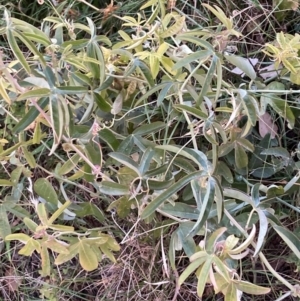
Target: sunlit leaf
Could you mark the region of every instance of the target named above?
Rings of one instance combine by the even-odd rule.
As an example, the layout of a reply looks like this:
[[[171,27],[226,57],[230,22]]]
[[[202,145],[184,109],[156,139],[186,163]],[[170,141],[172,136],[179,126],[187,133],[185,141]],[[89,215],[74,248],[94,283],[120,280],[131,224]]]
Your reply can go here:
[[[81,267],[87,271],[91,271],[95,270],[98,266],[98,259],[96,255],[90,245],[85,242],[85,240],[81,240],[79,244],[79,260]]]
[[[44,244],[42,244],[41,249],[41,265],[42,269],[41,276],[44,277],[49,276],[51,271],[50,259],[49,254],[47,248]]]
[[[244,281],[237,281],[233,280],[234,286],[239,290],[244,292],[248,294],[256,295],[260,295],[267,294],[271,291],[270,288],[268,288],[256,285],[252,283]]]

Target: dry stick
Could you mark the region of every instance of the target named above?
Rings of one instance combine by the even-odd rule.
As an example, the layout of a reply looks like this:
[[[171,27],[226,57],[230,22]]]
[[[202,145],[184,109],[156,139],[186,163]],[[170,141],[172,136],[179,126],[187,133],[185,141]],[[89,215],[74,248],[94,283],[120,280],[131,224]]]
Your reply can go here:
[[[180,290],[179,279],[179,275],[177,270],[175,269],[173,269],[173,270],[175,277],[176,283],[174,295],[172,299],[172,301],[176,301]]]

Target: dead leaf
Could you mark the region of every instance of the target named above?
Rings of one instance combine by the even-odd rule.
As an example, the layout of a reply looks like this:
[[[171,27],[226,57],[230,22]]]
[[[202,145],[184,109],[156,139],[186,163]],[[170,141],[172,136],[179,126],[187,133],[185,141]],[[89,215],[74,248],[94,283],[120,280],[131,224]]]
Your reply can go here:
[[[18,291],[18,287],[20,286],[21,282],[20,278],[15,274],[15,272],[14,268],[10,267],[5,273],[5,280],[7,284],[9,291],[14,292]]]
[[[270,134],[270,136],[273,140],[277,134],[278,130],[278,128],[277,126],[272,119],[272,118],[269,113],[265,112],[262,116],[259,117],[259,131],[260,135],[262,138],[266,136],[264,135]]]
[[[264,68],[262,68],[259,70],[259,74],[262,78],[266,80],[267,79],[272,78],[278,76],[278,73],[276,69],[275,68],[274,64],[272,64]]]
[[[120,7],[116,5],[116,6],[114,5],[113,0],[111,0],[111,2],[106,8],[98,10],[101,11],[103,14],[103,19],[105,20],[112,14],[114,14],[112,13]]]

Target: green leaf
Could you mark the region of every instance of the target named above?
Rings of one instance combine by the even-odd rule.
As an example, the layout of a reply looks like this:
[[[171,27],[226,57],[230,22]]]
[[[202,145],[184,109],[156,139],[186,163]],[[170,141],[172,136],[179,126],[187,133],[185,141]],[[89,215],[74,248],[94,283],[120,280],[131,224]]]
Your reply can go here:
[[[116,152],[112,152],[108,154],[110,157],[122,164],[126,166],[130,169],[134,171],[139,177],[140,175],[139,167],[138,165],[131,157],[127,156],[122,153]]]
[[[242,168],[247,167],[248,163],[248,157],[243,147],[242,147],[238,144],[236,144],[235,151],[235,161],[237,168],[241,169]]]
[[[38,117],[40,113],[35,106],[31,106],[29,110],[19,122],[13,129],[13,133],[17,134],[21,132],[26,128]],[[49,98],[47,97],[43,97],[37,101],[37,103],[41,109],[45,109],[49,102]]]
[[[276,231],[278,233],[288,246],[299,259],[300,259],[300,241],[298,237],[293,233],[287,229],[281,226],[274,225],[273,227]]]
[[[190,257],[197,251],[197,247],[194,240],[191,236],[188,235],[195,223],[194,222],[190,222],[186,221],[182,223],[181,222],[178,228],[178,242],[183,246],[179,249],[183,248],[185,253],[188,257]]]
[[[43,244],[41,248],[41,264],[42,270],[41,275],[42,277],[46,277],[50,275],[51,271],[50,259],[48,251],[45,245]]]
[[[199,150],[191,149],[184,147],[184,148],[173,145],[162,145],[155,148],[160,149],[176,153],[176,155],[180,155],[185,157],[193,161],[198,165],[200,169],[205,169],[203,170],[208,171],[209,167],[209,163],[205,154]]]
[[[111,104],[98,93],[93,93],[93,98],[97,105],[100,110],[107,113],[111,112],[112,106],[111,108]],[[113,79],[112,77],[109,78]],[[113,82],[112,80],[111,83]]]
[[[249,60],[250,59],[243,58],[239,56],[231,55],[226,55],[225,53],[224,57],[233,65],[237,67],[245,73],[250,79],[255,80],[256,78],[256,73],[252,65]]]
[[[177,202],[173,205],[169,203],[164,204],[160,209],[163,212],[168,214],[169,215],[185,219],[192,220],[197,220],[200,212],[199,211],[198,209],[187,204],[185,203]]]
[[[105,221],[105,217],[103,213],[96,205],[91,202],[86,202],[79,205],[81,209],[80,210],[76,210],[76,216],[81,217],[83,217],[91,215],[96,218],[99,222],[103,222]]]
[[[94,140],[90,140],[89,143],[85,144],[85,148],[84,149],[85,153],[90,161],[95,165],[102,166],[102,153],[101,149],[98,144],[93,141]]]
[[[176,269],[175,258],[175,247],[176,249],[175,242],[175,238],[176,240],[175,236],[177,235],[176,231],[174,231],[171,236],[170,242],[169,245],[169,249],[168,256],[170,263],[172,269],[174,270]]]
[[[46,63],[43,56],[43,53],[39,51],[31,40],[27,38],[27,36],[17,31],[14,31],[14,35],[20,39],[26,46],[35,56],[39,58],[39,61],[43,67]]]
[[[45,36],[41,30],[38,34],[34,33],[25,32],[23,33],[25,37],[31,41],[38,42],[36,43],[43,44],[45,46],[49,46],[51,45],[51,41],[46,35]]]
[[[48,202],[52,204],[57,205],[58,201],[58,198],[56,192],[51,184],[48,180],[44,178],[39,178],[41,179],[37,179],[34,184],[34,191],[41,197]]]
[[[285,148],[281,147],[272,147],[274,148],[269,148],[262,151],[261,154],[264,155],[270,155],[278,157],[280,157],[288,159],[290,158],[290,154]]]
[[[222,275],[222,277],[224,277],[226,281],[226,282],[230,282],[230,277],[229,273],[228,268],[225,263],[221,260],[220,260],[218,256],[214,256],[213,261],[215,265],[218,269],[218,274]]]
[[[114,256],[111,251],[110,251],[106,245],[100,245],[100,248],[103,253],[113,262],[116,263],[116,260]]]
[[[77,166],[77,164],[81,158],[79,154],[76,153],[68,160],[58,169],[58,175],[62,175],[60,176],[67,174],[73,170],[75,170]]]
[[[121,196],[130,194],[129,193],[129,187],[122,185],[118,183],[108,181],[104,181],[102,182],[101,183],[99,189],[101,193],[108,195],[112,195],[116,196],[120,195]]]
[[[3,187],[9,186],[13,186],[14,185],[11,181],[4,179],[0,179],[0,187],[5,186]]]
[[[157,98],[156,104],[159,108],[161,106],[163,102],[166,98],[169,91],[174,84],[174,82],[170,82],[168,83],[167,83],[165,87],[162,89]]]
[[[253,207],[255,207],[255,205],[250,197],[246,194],[241,191],[234,189],[228,188],[224,188],[223,190],[224,196],[234,199],[240,200],[249,204]]]
[[[213,232],[207,240],[205,246],[205,250],[208,252],[206,253],[212,254],[214,251],[214,249],[218,239],[227,231],[227,229],[226,227],[222,227]]]
[[[219,181],[216,177],[214,177],[215,183],[215,199],[217,210],[218,222],[220,223],[223,217],[224,209],[224,200],[223,189]]]
[[[221,175],[225,180],[231,184],[232,184],[234,180],[232,175],[231,171],[227,165],[227,164],[222,161],[219,161],[217,165],[217,169],[215,173],[217,175]]]
[[[119,145],[117,151],[118,152],[123,153],[125,155],[130,155],[134,146],[134,137],[132,135],[128,135]]]
[[[147,148],[142,157],[140,161],[139,170],[141,175],[144,176],[147,171],[148,173],[148,170],[150,166],[151,162],[155,152],[154,149],[149,147],[150,148]]]
[[[212,264],[213,256],[208,256],[205,262],[201,268],[200,273],[198,277],[197,292],[198,296],[201,297],[202,297],[206,283],[208,279],[210,271],[211,268],[212,270]]]
[[[225,301],[237,301],[238,299],[237,294],[237,290],[234,284],[232,283],[230,283],[227,288],[226,291],[225,297]]]
[[[88,58],[91,58],[95,60],[95,62],[88,62],[86,63],[94,79],[100,79],[100,69],[104,67],[102,66],[101,68],[100,63],[100,61],[98,61],[98,52],[97,50],[98,46],[94,43],[90,41],[87,45],[87,47],[86,49]],[[102,84],[102,81],[101,82]]]
[[[6,210],[5,205],[1,204],[0,205],[0,236],[3,240],[5,238],[7,241],[6,237],[11,234],[11,229],[7,214],[8,214]]]
[[[119,142],[116,137],[116,134],[114,132],[109,129],[102,129],[99,133],[99,138],[103,140],[106,144],[107,143],[110,148],[114,151],[116,151],[118,148],[120,143]]]
[[[214,178],[209,176],[206,187],[206,192],[204,197],[199,215],[197,221],[194,226],[189,233],[192,237],[202,228],[205,222],[206,222],[212,207],[214,201],[215,191],[215,187],[216,183]]]
[[[178,284],[181,285],[190,275],[204,263],[207,259],[207,257],[202,257],[195,260],[190,264],[189,265],[180,276],[178,280]]]
[[[268,221],[264,213],[261,209],[256,209],[257,212],[259,217],[259,232],[257,240],[257,243],[253,257],[254,256],[256,256],[260,251],[264,242],[268,229]]]
[[[28,229],[34,233],[36,232],[36,229],[38,226],[36,223],[29,218],[27,217],[26,216],[23,220],[24,224],[28,227]]]
[[[70,260],[76,256],[78,254],[79,250],[79,245],[82,243],[78,242],[71,245],[68,249],[69,253],[67,254],[60,253],[55,260],[55,264],[58,265],[62,264]]]
[[[196,63],[196,60],[202,60],[206,61],[212,54],[212,51],[210,50],[201,50],[191,54],[190,54],[184,58],[180,59],[173,67],[172,69],[175,70],[190,64],[191,63]]]
[[[32,153],[28,151],[27,147],[25,146],[23,146],[22,149],[22,151],[26,160],[26,161],[30,167],[31,169],[32,167],[32,169],[36,167],[36,162],[34,157]]]
[[[25,244],[32,238],[27,235],[22,233],[13,233],[15,234],[10,234],[5,237],[5,241],[17,240]]]
[[[163,129],[165,129],[166,126],[164,122],[159,121],[149,124],[145,124],[141,126],[134,130],[132,134],[134,135],[138,135],[143,136],[154,133]]]
[[[257,206],[258,206],[260,202],[259,192],[260,188],[261,183],[260,185],[260,183],[257,183],[252,187],[251,192],[251,196],[253,201],[256,207]]]
[[[21,94],[17,99],[17,101],[26,100],[32,98],[37,98],[46,97],[50,96],[50,89],[46,88],[37,88]]]
[[[49,222],[48,221],[48,215],[46,209],[45,204],[41,203],[39,203],[36,208],[36,211],[39,218],[43,226],[48,226]]]
[[[55,239],[49,239],[49,240],[44,242],[43,245],[55,252],[58,253],[69,254],[69,251],[65,245],[61,242]]]
[[[204,120],[205,120],[209,117],[199,109],[185,105],[180,105],[180,104],[178,105],[174,105],[174,108],[180,111],[185,111],[197,118]]]
[[[35,250],[36,251],[39,253],[41,252],[41,247],[39,243],[32,238],[30,238],[26,243],[24,247],[19,250],[18,254],[26,256],[32,256],[32,254]]]
[[[212,59],[211,64],[206,74],[205,80],[200,93],[196,101],[197,108],[198,106],[199,108],[201,104],[204,96],[206,96],[208,91],[210,88],[211,82],[214,76],[218,60],[219,60],[218,56],[214,55]]]
[[[183,34],[180,34],[176,36],[176,39],[181,40],[187,41],[199,46],[200,46],[209,50],[210,50],[212,54],[214,51],[214,50],[211,44],[202,38],[195,37],[195,35],[198,35],[196,31],[190,30],[192,31],[188,31]]]
[[[168,82],[164,82],[160,84],[158,84],[153,87],[148,91],[144,94],[136,101],[135,106],[137,106],[144,101],[150,98],[148,97],[159,91],[160,90],[161,90],[168,85]]]
[[[92,271],[98,268],[98,259],[95,253],[89,244],[87,244],[85,240],[81,240],[79,244],[79,260],[80,264],[84,270],[88,271]]]
[[[239,290],[248,294],[257,295],[267,294],[271,291],[270,288],[267,288],[253,284],[249,282],[243,281],[239,281],[233,280],[234,286]]]
[[[277,98],[273,97],[271,102],[269,103],[272,108],[281,116],[288,121],[289,124],[291,128],[293,128],[295,124],[295,117],[291,109],[286,100],[279,98]]]
[[[242,102],[244,110],[245,110],[248,117],[248,120],[252,126],[255,126],[257,121],[258,115],[258,105],[257,101],[254,97],[250,95],[244,90],[241,90],[240,88],[240,94],[242,98]]]
[[[141,218],[144,219],[150,216],[160,205],[174,194],[180,190],[190,182],[191,180],[199,178],[207,175],[206,172],[202,171],[198,171],[185,176],[185,177],[181,178],[180,180],[163,192],[150,203],[144,210],[141,215]]]
[[[65,124],[64,113],[63,107],[59,98],[55,97],[51,97],[50,104],[50,114],[51,122],[53,126],[52,131],[53,129],[54,142],[51,150],[51,154],[54,152],[61,140]]]
[[[248,140],[244,138],[239,138],[235,141],[240,145],[244,147],[242,148],[245,148],[247,151],[254,152],[254,147],[252,143]]]
[[[148,67],[143,61],[136,59],[134,61],[134,65],[139,69],[144,76],[148,83],[150,87],[153,87],[155,85],[151,72]]]
[[[10,48],[13,52],[15,56],[21,64],[27,73],[30,74],[31,72],[31,71],[26,59],[25,58],[17,43],[15,38],[13,35],[13,31],[10,29],[8,29],[6,33],[7,33],[7,38]]]

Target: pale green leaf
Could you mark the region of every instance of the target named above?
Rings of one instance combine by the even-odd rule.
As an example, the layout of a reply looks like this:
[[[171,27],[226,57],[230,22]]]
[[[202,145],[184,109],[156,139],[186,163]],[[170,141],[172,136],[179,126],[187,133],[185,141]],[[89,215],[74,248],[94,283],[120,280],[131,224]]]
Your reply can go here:
[[[144,210],[141,215],[141,218],[144,219],[150,216],[160,205],[174,194],[180,190],[190,182],[191,180],[206,176],[206,172],[202,171],[198,171],[190,174],[182,178],[177,182],[162,193],[151,202]]]
[[[189,276],[205,262],[207,258],[206,257],[202,257],[193,261],[184,271],[180,276],[178,280],[179,285],[181,285]]]
[[[256,209],[257,212],[259,217],[259,232],[257,240],[257,242],[254,254],[253,256],[256,256],[260,251],[263,245],[268,229],[268,221],[264,213],[261,209]]]
[[[274,225],[273,227],[280,236],[285,242],[288,246],[299,259],[300,259],[300,241],[298,237],[293,233],[287,229],[281,226]]]
[[[129,194],[129,187],[126,186],[115,182],[106,181],[102,181],[104,182],[101,182],[99,189],[101,193],[108,195],[116,195],[114,196],[121,195],[125,195]]]
[[[212,270],[212,264],[213,258],[212,256],[208,256],[206,260],[202,267],[201,266],[199,277],[198,275],[197,293],[199,297],[202,297],[209,275],[210,271],[211,268]]]
[[[70,260],[75,257],[78,253],[79,252],[79,248],[80,242],[79,242],[72,244],[68,249],[69,253],[67,254],[60,253],[55,260],[55,264],[58,265],[62,264]]]
[[[234,286],[239,290],[244,292],[248,294],[256,295],[260,295],[267,294],[271,291],[270,288],[268,288],[256,285],[252,283],[244,281],[237,281],[233,280]]]
[[[79,244],[79,260],[81,267],[87,271],[92,271],[98,268],[98,259],[95,253],[89,244],[86,243],[85,240],[81,240]]]
[[[41,275],[42,277],[46,277],[50,275],[51,270],[50,259],[48,251],[45,245],[43,244],[41,248],[41,263],[42,271]]]
[[[238,68],[244,72],[250,79],[255,80],[256,76],[256,73],[252,65],[249,60],[249,59],[234,55],[227,55],[225,54],[224,56],[230,63]]]
[[[11,231],[10,223],[8,219],[8,214],[6,210],[5,205],[1,204],[0,205],[0,237],[3,239],[10,240],[6,238],[11,235]]]
[[[51,184],[48,180],[44,178],[39,178],[41,179],[37,179],[34,184],[34,191],[41,197],[48,202],[52,204],[57,205],[58,201],[58,198],[56,192]]]

